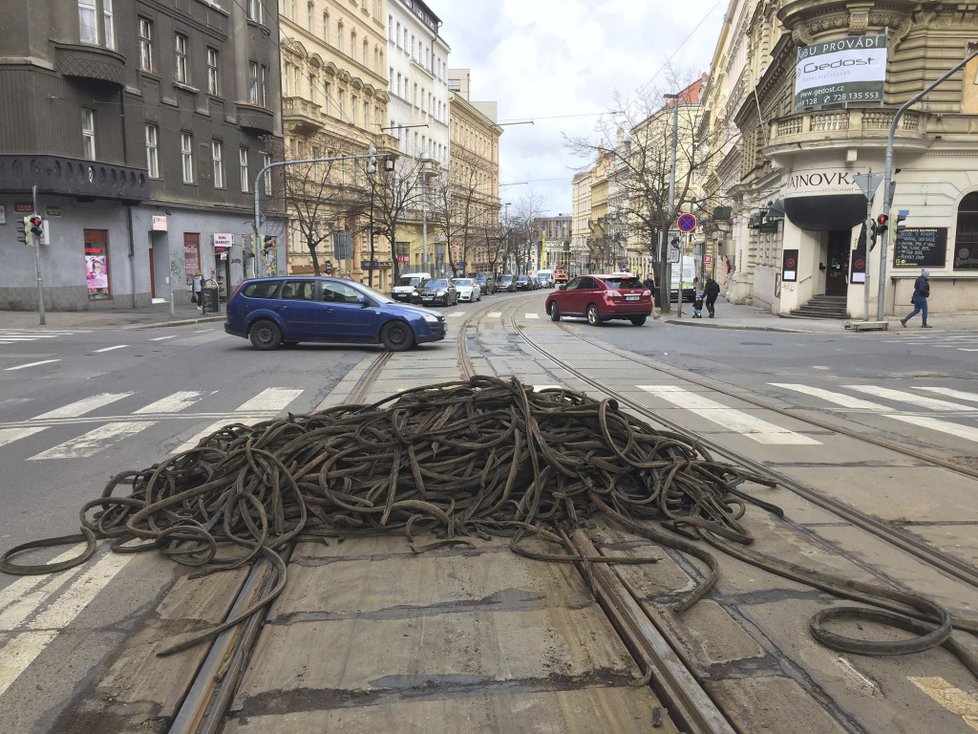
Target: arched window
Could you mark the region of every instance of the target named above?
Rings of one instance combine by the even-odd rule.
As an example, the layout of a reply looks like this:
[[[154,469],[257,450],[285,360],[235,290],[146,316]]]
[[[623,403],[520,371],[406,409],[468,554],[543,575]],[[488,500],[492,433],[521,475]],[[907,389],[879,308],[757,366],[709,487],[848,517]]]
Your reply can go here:
[[[967,194],[963,199],[958,208],[954,249],[954,270],[978,270],[978,191]]]

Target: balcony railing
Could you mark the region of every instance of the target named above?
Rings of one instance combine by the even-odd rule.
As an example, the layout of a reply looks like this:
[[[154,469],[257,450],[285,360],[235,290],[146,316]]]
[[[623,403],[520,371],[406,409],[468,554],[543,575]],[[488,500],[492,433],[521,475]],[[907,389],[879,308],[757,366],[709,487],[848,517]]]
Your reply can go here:
[[[855,108],[836,110],[824,110],[799,113],[773,120],[769,124],[770,133],[767,143],[768,147],[836,140],[843,141],[871,138],[886,138],[896,110]],[[906,141],[921,140],[933,122],[929,114],[911,111],[904,114],[898,122],[896,138]]]
[[[283,120],[294,125],[298,124],[307,129],[307,132],[314,132],[324,127],[324,120],[320,105],[300,97],[284,97],[282,100]]]
[[[149,198],[149,182],[146,169],[54,156],[9,155],[0,157],[0,191],[29,192],[35,184],[41,192],[82,197],[113,199],[136,202]]]

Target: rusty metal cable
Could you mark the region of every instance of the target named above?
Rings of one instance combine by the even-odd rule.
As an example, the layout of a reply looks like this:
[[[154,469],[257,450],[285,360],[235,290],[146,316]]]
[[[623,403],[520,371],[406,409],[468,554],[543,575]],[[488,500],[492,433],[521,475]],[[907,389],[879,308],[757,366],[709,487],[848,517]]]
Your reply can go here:
[[[114,552],[141,552],[155,549],[181,564],[200,567],[200,574],[236,568],[261,556],[271,560],[278,576],[272,589],[249,609],[216,628],[182,641],[159,654],[171,654],[210,638],[266,606],[286,587],[287,569],[277,553],[294,541],[377,533],[403,532],[416,552],[451,543],[470,543],[472,538],[509,537],[511,550],[531,558],[580,563],[588,574],[593,563],[650,563],[657,558],[583,557],[568,546],[565,528],[578,526],[598,514],[640,536],[700,560],[707,568],[700,581],[673,606],[678,612],[688,608],[711,589],[720,574],[717,559],[695,540],[704,538],[720,547],[743,548],[754,540],[740,521],[750,502],[781,515],[779,508],[756,500],[739,488],[744,482],[773,486],[772,480],[715,460],[703,446],[681,435],[659,430],[620,410],[615,400],[598,401],[577,392],[556,388],[535,391],[517,380],[478,376],[472,379],[414,388],[369,405],[345,405],[248,426],[232,423],[203,439],[196,447],[143,470],[123,472],[110,479],[101,496],[81,508],[81,534],[28,543],[9,550],[0,557],[0,571],[12,574],[48,573],[81,564],[93,556],[98,539],[109,539]],[[903,628],[917,630],[921,639],[908,650],[944,643],[950,632],[949,616],[936,605],[913,601],[917,621]],[[75,558],[55,564],[19,565],[12,559],[27,551],[83,541],[87,548]],[[532,550],[525,544],[532,536],[562,548],[558,554]],[[435,534],[436,541],[420,546],[413,540],[418,533]],[[828,644],[842,644],[813,623],[813,631]],[[868,587],[860,600],[874,603]],[[674,532],[656,530],[651,520]]]

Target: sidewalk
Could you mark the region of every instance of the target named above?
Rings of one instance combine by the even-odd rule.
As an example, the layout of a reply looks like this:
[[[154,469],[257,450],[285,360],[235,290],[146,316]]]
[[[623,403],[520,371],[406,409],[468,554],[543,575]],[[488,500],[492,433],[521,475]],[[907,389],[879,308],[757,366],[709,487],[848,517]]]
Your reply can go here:
[[[218,321],[223,322],[225,304],[221,303],[221,313],[202,316],[194,305],[176,305],[172,316],[167,302],[135,309],[98,310],[66,312],[45,312],[45,326],[40,326],[38,312],[0,311],[0,328],[55,330],[74,329],[133,329],[171,326]],[[830,319],[784,318],[755,306],[730,304],[720,298],[716,305],[716,318],[710,319],[705,311],[702,319],[692,319],[692,304],[683,303],[681,316],[677,315],[677,304],[672,304],[672,311],[664,316],[656,310],[656,322],[703,328],[713,328],[804,333],[856,333],[845,328],[845,320]],[[964,312],[945,314],[931,310],[929,321],[933,329],[922,333],[949,331],[978,332],[978,312]],[[921,320],[919,315],[903,329],[897,317],[886,317],[891,332],[910,333],[920,330]]]

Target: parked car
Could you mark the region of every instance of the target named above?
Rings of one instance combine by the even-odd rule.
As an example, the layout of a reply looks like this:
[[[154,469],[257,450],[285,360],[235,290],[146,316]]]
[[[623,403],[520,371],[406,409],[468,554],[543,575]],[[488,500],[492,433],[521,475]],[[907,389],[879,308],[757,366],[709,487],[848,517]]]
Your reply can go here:
[[[499,276],[498,285],[498,290],[506,292],[516,292],[516,278],[511,274],[504,274]]]
[[[590,325],[599,325],[604,321],[612,319],[626,319],[636,326],[642,326],[652,312],[652,293],[638,278],[630,274],[580,275],[548,295],[545,305],[546,311],[554,322],[565,316],[584,316]]]
[[[431,310],[399,303],[381,293],[361,284],[326,276],[287,276],[247,279],[235,288],[227,303],[224,329],[226,333],[250,339],[256,350],[273,350],[284,344],[304,342],[379,343],[391,351],[402,351],[414,345],[444,339],[446,332],[444,317]]]
[[[419,302],[417,291],[423,283],[431,278],[430,273],[405,273],[400,276],[397,283],[392,290],[392,297],[396,300],[404,301],[415,303]]]
[[[530,277],[526,275],[518,275],[515,281],[515,290],[532,290],[533,286],[532,281]]]
[[[482,294],[491,295],[497,291],[496,281],[488,272],[476,272],[473,278],[479,283]]]
[[[480,286],[476,280],[472,278],[456,278],[451,280],[457,291],[457,296],[459,301],[475,302],[481,300],[481,290]]]
[[[534,274],[534,278],[541,288],[554,288],[554,275],[552,270],[539,270]]]
[[[422,305],[432,305],[439,303],[445,306],[455,305],[458,301],[458,292],[450,279],[442,278],[435,278],[427,281],[418,289],[418,296]]]

